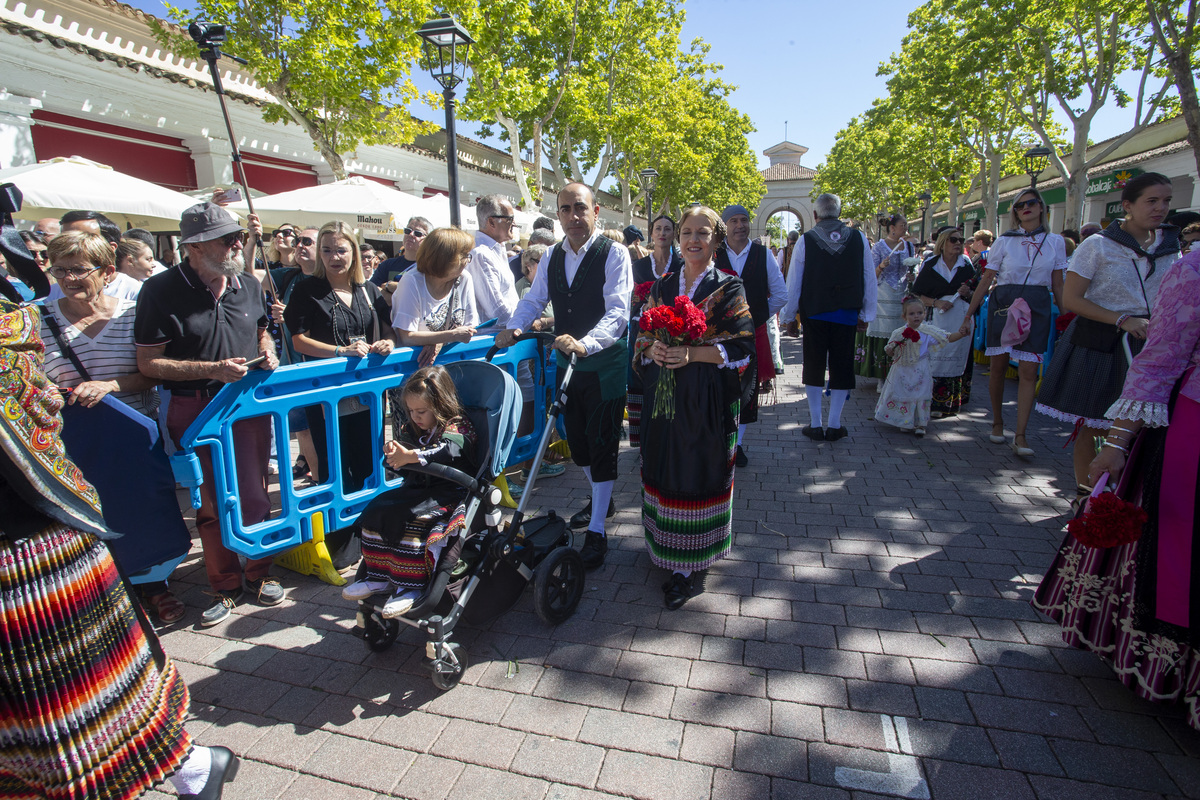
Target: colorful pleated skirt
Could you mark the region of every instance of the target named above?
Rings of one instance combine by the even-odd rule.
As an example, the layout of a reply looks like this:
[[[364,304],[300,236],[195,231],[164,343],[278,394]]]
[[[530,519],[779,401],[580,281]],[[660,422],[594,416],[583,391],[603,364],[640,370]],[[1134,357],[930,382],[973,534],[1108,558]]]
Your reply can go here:
[[[365,571],[364,579],[370,581],[386,581],[400,588],[424,588],[436,567],[436,560],[430,552],[430,546],[445,542],[460,534],[465,526],[466,506],[463,502],[453,509],[439,508],[436,513],[419,515],[406,524],[400,536],[387,536],[366,526],[362,528],[362,552]]]
[[[158,665],[106,545],[94,536],[54,525],[27,539],[11,540],[0,533],[0,797],[63,800],[123,800],[137,797],[175,771],[192,747],[184,727],[189,701],[187,687],[169,659]]]

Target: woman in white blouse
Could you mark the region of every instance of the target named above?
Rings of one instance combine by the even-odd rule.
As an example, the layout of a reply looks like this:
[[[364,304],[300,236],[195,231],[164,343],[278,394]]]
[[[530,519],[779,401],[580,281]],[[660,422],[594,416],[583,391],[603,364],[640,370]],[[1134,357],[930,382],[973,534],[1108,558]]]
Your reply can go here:
[[[1017,361],[1019,382],[1017,420],[1014,439],[1010,446],[1015,454],[1026,458],[1035,454],[1026,441],[1026,427],[1034,404],[1039,365],[1048,346],[1051,329],[1051,290],[1061,306],[1062,272],[1067,260],[1063,237],[1045,230],[1045,204],[1039,192],[1031,188],[1021,191],[1014,199],[1011,211],[1012,228],[997,239],[990,250],[988,261],[966,316],[973,316],[995,283],[988,307],[986,355],[990,357],[989,392],[993,414],[990,441],[997,444],[1006,443],[1002,410],[1005,378],[1010,358]],[[1020,298],[1028,304],[1030,312],[1028,335],[1021,342],[1004,344],[1002,335],[1012,304]]]
[[[1077,314],[1058,343],[1038,394],[1037,411],[1063,421],[1080,425],[1074,444],[1074,467],[1078,495],[1085,498],[1092,490],[1087,478],[1097,439],[1109,429],[1106,411],[1119,396],[1130,364],[1121,339],[1130,345],[1130,356],[1139,353],[1146,338],[1151,314],[1162,278],[1180,255],[1179,232],[1172,226],[1163,226],[1172,201],[1171,179],[1158,173],[1146,173],[1129,180],[1121,192],[1125,219],[1115,221],[1105,230],[1084,240],[1074,252],[1065,280],[1062,310]]]
[[[423,348],[418,359],[421,367],[432,363],[443,344],[451,342],[469,342],[479,324],[470,275],[463,272],[475,245],[472,235],[455,228],[437,228],[424,237],[418,250],[416,269],[407,271],[402,275],[392,301],[392,325],[402,346]]]

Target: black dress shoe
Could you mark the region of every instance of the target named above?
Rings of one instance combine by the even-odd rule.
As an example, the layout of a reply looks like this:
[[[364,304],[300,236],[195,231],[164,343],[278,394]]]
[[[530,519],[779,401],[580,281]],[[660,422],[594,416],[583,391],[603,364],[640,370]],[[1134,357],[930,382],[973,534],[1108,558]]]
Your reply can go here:
[[[180,800],[221,800],[224,785],[233,781],[236,776],[241,760],[231,751],[227,748],[218,746],[209,748],[211,752],[211,765],[208,779],[201,791],[195,794],[183,794],[179,795]]]
[[[590,525],[592,505],[590,498],[588,502],[582,509],[571,516],[569,523],[571,530],[577,530],[583,529]],[[615,513],[615,501],[611,498],[606,517],[606,519],[612,518]]]
[[[826,434],[823,428],[810,425],[803,427],[801,433],[804,435],[814,441],[824,441],[826,438]]]
[[[738,445],[736,449],[735,462],[736,467],[743,468],[747,466],[748,460],[741,445]]]
[[[584,546],[579,550],[585,570],[590,571],[603,566],[607,549],[607,538],[605,534],[588,531],[586,535]]]
[[[848,428],[844,427],[826,429],[824,438],[827,441],[833,442],[848,436]]]
[[[693,595],[694,591],[693,576],[685,576],[675,571],[663,586],[665,607],[669,610],[676,610],[683,606]]]

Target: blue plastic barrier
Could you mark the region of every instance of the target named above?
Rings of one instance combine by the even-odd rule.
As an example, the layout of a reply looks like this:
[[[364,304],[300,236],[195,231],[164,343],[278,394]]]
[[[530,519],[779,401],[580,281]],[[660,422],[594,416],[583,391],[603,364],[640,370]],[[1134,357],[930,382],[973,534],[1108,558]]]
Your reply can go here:
[[[181,450],[170,458],[177,482],[191,490],[193,507],[198,507],[201,470],[195,448],[209,446],[212,459],[218,517],[225,546],[251,559],[277,555],[312,540],[314,533],[349,527],[373,498],[402,484],[402,478],[385,476],[382,451],[385,420],[382,400],[385,390],[399,387],[418,366],[419,348],[398,348],[386,357],[374,355],[364,359],[335,358],[291,365],[271,371],[254,370],[239,382],[225,386],[182,436]],[[247,526],[242,523],[236,478],[233,426],[237,421],[269,416],[273,419],[278,453],[288,454],[290,431],[286,417],[291,409],[322,405],[329,448],[326,482],[297,490],[291,480],[280,480],[280,509],[263,522]],[[354,398],[369,409],[374,436],[362,446],[372,448],[373,471],[362,488],[350,494],[344,491],[341,480],[337,406],[343,398]],[[435,363],[482,359],[494,342],[494,336],[477,336],[470,342],[443,347]],[[524,341],[498,353],[492,362],[515,378],[519,362],[538,359],[538,349],[534,341]],[[516,440],[508,460],[511,464],[529,457],[536,444],[545,415],[545,392],[535,392],[536,431]],[[506,465],[493,464],[497,473]]]

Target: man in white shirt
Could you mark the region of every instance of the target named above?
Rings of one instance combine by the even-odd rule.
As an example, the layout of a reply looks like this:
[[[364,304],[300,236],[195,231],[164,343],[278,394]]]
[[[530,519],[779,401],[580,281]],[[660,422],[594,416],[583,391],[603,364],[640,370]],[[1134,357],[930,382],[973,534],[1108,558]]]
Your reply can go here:
[[[803,376],[810,412],[810,424],[801,430],[803,434],[814,441],[835,441],[849,435],[841,421],[841,414],[850,390],[854,388],[854,343],[856,330],[874,319],[877,309],[877,284],[874,261],[865,235],[840,221],[841,200],[837,195],[825,193],[815,200],[815,226],[798,239],[787,278],[788,300],[783,312],[791,336],[799,336],[799,325],[804,324]],[[827,364],[831,397],[828,420],[822,428],[822,396],[826,379]]]
[[[537,320],[548,302],[553,303],[560,381],[571,354],[577,357],[576,370],[571,380],[563,420],[573,461],[583,468],[591,486],[591,499],[586,507],[571,517],[571,528],[588,528],[581,554],[586,570],[602,566],[607,549],[605,519],[616,512],[612,500],[624,407],[629,354],[626,336],[633,284],[629,250],[599,234],[595,227],[599,207],[589,186],[571,182],[558,193],[558,215],[567,239],[548,250],[541,260],[530,290],[520,301],[506,328],[495,338],[498,346],[507,347]]]
[[[775,370],[769,340],[768,327],[787,300],[787,287],[778,263],[770,250],[760,243],[750,241],[750,221],[748,209],[740,205],[729,205],[721,214],[727,230],[724,246],[716,250],[715,261],[718,269],[736,274],[742,281],[756,330],[756,357],[752,363],[756,371],[755,377],[749,381],[752,388],[749,398],[744,398],[740,418],[735,462],[737,467],[745,467],[749,461],[741,445],[746,425],[756,422],[758,417],[758,386],[775,378]]]
[[[496,318],[500,327],[507,324],[519,300],[504,243],[511,241],[515,218],[514,208],[509,201],[497,195],[487,195],[478,199],[476,206],[478,229],[475,234],[476,246],[471,252],[466,270],[471,276],[479,320],[486,321]]]

